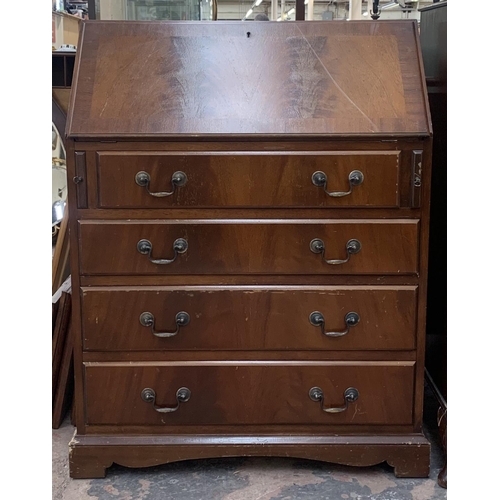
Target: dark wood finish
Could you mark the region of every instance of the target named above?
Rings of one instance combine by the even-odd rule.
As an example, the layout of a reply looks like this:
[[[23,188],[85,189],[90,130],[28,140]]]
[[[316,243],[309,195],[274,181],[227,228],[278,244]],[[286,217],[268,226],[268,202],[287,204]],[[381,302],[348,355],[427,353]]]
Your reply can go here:
[[[104,208],[233,207],[270,207],[275,206],[310,207],[395,207],[399,204],[398,181],[399,153],[386,151],[366,153],[353,151],[323,153],[309,152],[280,154],[272,153],[263,154],[235,153],[196,153],[192,152],[174,153],[98,153],[99,207]],[[328,177],[328,191],[349,191],[349,173],[357,169],[363,173],[365,179],[361,185],[354,187],[350,195],[342,197],[331,197],[311,182],[312,173],[323,170]],[[172,191],[171,177],[174,172],[181,171],[187,175],[188,180],[186,185],[177,189],[172,196],[160,198],[152,196],[134,181],[139,171],[146,171],[151,177],[150,191]]]
[[[397,435],[414,433],[414,426],[410,424],[401,425],[363,424],[352,425],[348,423],[344,424],[338,424],[333,427],[331,423],[311,424],[244,424],[186,425],[182,424],[168,426],[169,434],[181,434],[187,436],[211,435],[226,439],[228,444],[234,436],[241,435],[243,430],[247,436],[259,437],[263,436],[284,435],[294,436],[298,435],[313,436],[331,436],[333,428],[336,435],[341,436],[355,433],[359,435],[371,436],[383,434],[390,434]],[[118,437],[124,435],[130,436],[144,435],[159,436],[165,433],[165,424],[161,423],[154,425],[88,425],[84,427],[86,435],[105,435]]]
[[[247,424],[331,424],[333,431],[335,424],[407,424],[412,423],[413,363],[348,364],[338,363],[301,365],[280,363],[266,364],[257,363],[224,365],[186,362],[182,363],[166,363],[156,366],[142,366],[138,363],[126,366],[110,366],[98,363],[86,366],[85,372],[87,424],[128,425],[164,425],[167,433],[169,425],[233,424],[243,426]],[[325,406],[343,407],[344,403],[344,391],[350,387],[356,388],[360,395],[357,401],[349,405],[346,411],[334,414],[323,412],[318,402],[313,402],[308,395],[310,388],[320,386],[325,396]],[[168,414],[157,412],[150,403],[141,400],[141,390],[151,387],[156,393],[156,404],[160,406],[176,406],[175,393],[181,386],[191,389],[191,398],[176,411]]]
[[[76,416],[75,412],[76,408],[76,404],[75,393],[73,389],[73,395],[72,399],[70,415],[70,419],[71,425],[76,426]],[[73,367],[74,369],[74,365],[73,363]]]
[[[152,211],[148,209],[122,209],[118,210],[106,209],[91,209],[78,211],[79,220],[126,220],[130,219],[139,220],[151,219],[153,216],[155,220],[172,219],[228,220],[243,219],[254,219],[262,221],[281,219],[305,219],[313,221],[317,219],[324,220],[326,215],[333,220],[337,219],[350,220],[359,219],[363,220],[392,219],[396,215],[398,219],[418,219],[419,214],[407,209],[402,209],[395,213],[392,209],[377,209],[376,211],[369,209],[346,210],[341,208],[329,208],[325,210],[302,208],[304,209],[290,208],[259,209],[253,208],[244,209],[238,208],[229,209],[219,208],[206,209],[184,208],[173,208],[171,209],[156,209]]]
[[[290,457],[331,462],[354,466],[368,466],[386,462],[393,467],[396,477],[425,477],[429,474],[430,462],[430,445],[424,437],[416,435],[380,435],[362,436],[357,435],[316,437],[312,436],[239,436],[228,439],[215,436],[135,436],[124,435],[118,438],[107,436],[77,436],[70,443],[70,475],[74,478],[85,478],[104,477],[106,469],[114,463],[129,467],[144,467],[184,460],[219,457],[248,456],[267,456]]]
[[[422,165],[422,160],[423,150],[414,150],[412,153],[412,174],[410,180],[411,188],[410,186],[411,196],[411,207],[416,208],[420,207],[421,201],[421,187]]]
[[[59,301],[52,303],[52,335],[54,336],[55,331],[55,327],[57,318],[58,311]]]
[[[199,22],[195,23],[84,21],[80,35],[79,70],[74,77],[74,103],[70,110],[68,132],[69,137],[132,137],[169,136],[178,139],[182,136],[289,135],[360,135],[364,134],[429,135],[430,130],[416,42],[417,26],[414,21],[367,22],[331,23],[327,22],[253,23],[251,37],[246,36],[247,28],[240,22]],[[257,91],[264,87],[273,90],[268,92]]]
[[[416,22],[254,23],[250,39],[240,23],[84,22],[77,57],[68,128],[68,178],[76,176],[76,158],[85,159],[87,208],[78,208],[78,187],[69,183],[72,286],[76,293],[73,305],[77,434],[70,447],[71,477],[102,477],[112,462],[136,468],[192,458],[247,455],[303,457],[360,466],[388,461],[398,477],[425,477],[429,471],[429,446],[422,429],[431,160],[431,128]],[[310,311],[324,309],[327,329],[339,327],[354,303],[362,320],[344,338],[326,338],[307,321]],[[356,164],[365,175],[365,182],[345,198],[331,199],[309,180],[315,168],[327,172],[329,190],[347,189],[346,177]],[[190,311],[192,321],[171,339],[152,338],[151,330],[140,325],[138,315],[149,306],[159,329],[170,328],[177,309]],[[171,197],[155,200],[133,181],[139,168],[150,173],[152,191],[168,189],[173,171],[185,169],[189,182]],[[314,384],[324,388],[326,405],[342,405],[344,389],[358,383],[361,397],[342,414],[326,414],[306,394]],[[159,404],[174,404],[177,388],[191,385],[192,399],[172,413],[161,415],[139,397],[144,384],[155,387]],[[345,264],[332,267],[308,249],[313,237],[325,240],[327,258],[345,258],[345,243],[352,238],[360,239],[363,249]],[[140,238],[151,239],[154,258],[171,258],[173,240],[186,237],[190,248],[171,265],[154,265],[135,248]],[[278,56],[260,57],[271,45]],[[414,184],[416,173],[422,174],[420,188]]]
[[[80,303],[80,299],[74,299],[79,295],[76,291],[72,303],[72,317],[71,315],[74,346],[74,384],[75,400],[74,417],[77,429],[83,429],[84,425],[84,413],[83,400],[84,396],[83,381],[82,344],[81,336]],[[71,252],[70,256],[72,273],[71,276],[71,282],[72,290],[79,291],[80,287],[79,255],[78,250],[78,224],[76,202],[77,198],[76,183],[68,182],[68,205],[70,236],[70,243],[76,251]],[[76,175],[74,159],[74,154],[75,150],[73,141],[69,140],[67,143],[67,160],[68,180]],[[78,64],[75,70],[78,71]]]
[[[87,183],[86,160],[86,152],[75,152],[75,167],[76,175],[74,181],[77,185],[77,204],[78,208],[88,208],[87,193]]]
[[[376,361],[416,361],[417,357],[414,350],[399,351],[381,350],[303,350],[253,350],[194,350],[180,350],[133,351],[83,351],[82,358],[84,362],[93,362],[138,361],[219,361],[224,360],[229,361],[268,360],[272,361],[278,358],[282,360],[299,360]]]
[[[71,408],[73,399],[73,348],[73,337],[70,326],[68,326],[68,332],[65,339],[60,369],[56,383],[54,394],[52,418],[52,429],[58,429],[62,423],[69,409]]]
[[[235,275],[169,275],[163,275],[119,276],[103,275],[101,276],[80,276],[80,282],[82,286],[113,286],[180,285],[201,285],[205,286],[218,285],[327,285],[333,284],[338,285],[418,285],[421,280],[416,275],[400,276],[389,276],[345,275],[336,275],[334,280],[328,275],[306,275],[302,276],[292,275],[245,275],[241,276]]]
[[[81,138],[75,140],[78,149],[96,152],[108,151],[121,152],[128,151],[132,152],[143,151],[153,153],[160,151],[175,151],[180,152],[197,151],[202,153],[219,151],[232,152],[236,151],[247,152],[274,152],[279,153],[313,151],[321,152],[326,151],[363,151],[367,152],[376,151],[411,151],[428,143],[428,137],[420,136],[389,137],[385,135],[374,134],[368,137],[353,137],[348,135],[337,138],[326,138],[322,136],[293,136],[280,138],[275,136],[267,136],[250,138],[237,136],[219,137],[214,136],[199,138],[181,136],[175,141],[153,136],[148,138],[132,137],[121,140],[103,137],[87,139]]]
[[[415,274],[418,269],[418,220],[395,220],[355,221],[331,220],[317,221],[301,220],[238,221],[185,221],[173,220],[157,222],[153,220],[137,222],[133,221],[110,222],[106,221],[80,221],[80,254],[82,274],[279,274]],[[344,264],[330,265],[324,262],[319,254],[314,254],[310,249],[310,241],[319,237],[325,242],[325,259],[346,259],[346,243],[354,238],[361,242],[361,251]],[[152,259],[171,259],[173,255],[173,242],[179,238],[184,238],[190,247],[171,264],[163,265],[151,263],[148,256],[138,252],[137,245],[140,240],[147,239],[152,243]],[[95,248],[99,248],[99,259],[95,259]]]
[[[71,404],[73,396],[73,349],[74,335],[71,331],[71,308],[72,303],[68,280],[59,289],[53,299],[60,293],[60,297],[57,303],[57,314],[53,333],[52,344],[52,427],[55,429],[59,428]]]
[[[103,289],[91,287],[82,289],[82,321],[83,343],[86,350],[102,351],[151,350],[322,350],[412,350],[415,345],[417,287],[282,287],[218,287],[144,287],[130,288],[120,287]],[[155,318],[155,330],[175,331],[175,315],[181,311],[188,312],[191,321],[175,337],[159,338],[153,335],[151,328],[141,325],[139,319],[142,312],[151,312]],[[309,315],[316,310],[322,312],[326,322],[325,330],[343,332],[346,328],[344,316],[352,311],[359,313],[360,322],[344,336],[335,338],[323,335],[320,328],[310,324]]]
[[[58,311],[56,319],[52,341],[52,394],[54,399],[56,391],[61,367],[66,339],[70,322],[71,308],[71,294],[63,292],[59,301]]]

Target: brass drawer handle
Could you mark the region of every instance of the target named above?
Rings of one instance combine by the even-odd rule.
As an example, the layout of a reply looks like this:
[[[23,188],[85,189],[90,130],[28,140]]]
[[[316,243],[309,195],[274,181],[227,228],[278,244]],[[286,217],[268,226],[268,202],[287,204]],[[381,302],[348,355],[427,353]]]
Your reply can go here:
[[[161,338],[165,338],[172,337],[178,334],[182,326],[186,326],[190,321],[190,316],[187,312],[181,311],[176,314],[175,318],[175,322],[177,326],[176,330],[173,332],[161,332],[155,331],[155,318],[153,314],[149,312],[143,312],[140,316],[139,320],[142,326],[151,327],[151,330],[154,336]]]
[[[345,404],[341,407],[336,407],[324,408],[324,394],[321,388],[317,387],[310,388],[309,395],[310,399],[315,402],[320,402],[321,410],[328,413],[339,413],[344,411],[348,409],[348,404],[356,401],[359,397],[359,393],[357,389],[352,387],[348,388],[344,391],[344,398]]]
[[[168,192],[151,192],[149,188],[150,183],[151,179],[149,174],[145,171],[141,171],[136,174],[135,179],[135,183],[142,187],[145,187],[149,195],[156,197],[165,197],[173,195],[177,187],[183,187],[187,182],[187,175],[181,171],[177,171],[172,174],[171,182],[172,184],[172,191]]]
[[[155,264],[161,264],[161,265],[173,263],[176,259],[178,254],[181,254],[186,252],[188,248],[188,243],[184,238],[180,238],[175,240],[173,244],[174,256],[172,259],[154,259],[151,257],[152,249],[152,245],[150,241],[146,239],[140,240],[137,244],[137,250],[142,254],[148,255],[150,261]]]
[[[350,312],[346,314],[344,319],[346,327],[346,329],[340,332],[325,332],[325,321],[324,317],[322,313],[317,311],[313,311],[309,316],[309,322],[314,326],[320,326],[322,334],[331,337],[338,337],[346,335],[349,332],[350,328],[355,326],[359,323],[360,319],[359,315],[355,312]]]
[[[182,387],[177,390],[176,395],[177,405],[174,407],[160,407],[155,404],[156,398],[156,394],[154,390],[150,388],[146,388],[142,390],[141,395],[142,400],[153,405],[153,407],[157,412],[162,413],[167,413],[177,411],[181,403],[184,403],[190,400],[191,395],[191,391],[186,387]]]
[[[326,194],[327,194],[331,197],[343,197],[351,194],[353,186],[358,186],[363,183],[364,179],[363,172],[356,170],[350,172],[348,179],[350,188],[349,191],[341,192],[329,192],[327,189],[327,175],[322,171],[317,171],[312,174],[311,180],[313,184],[317,187],[322,187]]]
[[[347,259],[335,259],[329,260],[324,258],[325,250],[325,245],[322,239],[316,238],[310,241],[310,249],[313,253],[317,254],[321,254],[323,261],[328,264],[333,265],[342,264],[348,262],[352,254],[357,254],[361,249],[361,242],[356,239],[351,239],[346,243]]]

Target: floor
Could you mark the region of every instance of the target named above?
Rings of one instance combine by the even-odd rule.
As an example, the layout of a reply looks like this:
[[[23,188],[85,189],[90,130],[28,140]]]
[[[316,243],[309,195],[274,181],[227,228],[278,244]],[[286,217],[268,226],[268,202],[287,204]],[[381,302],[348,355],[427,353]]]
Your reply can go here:
[[[371,467],[357,468],[304,460],[273,458],[250,458],[216,459],[182,462],[143,469],[130,469],[115,465],[108,469],[106,479],[72,480],[68,474],[68,444],[75,429],[67,419],[60,428],[53,431],[53,500],[83,500],[88,499],[111,500],[294,500],[439,500],[447,498],[446,490],[437,485],[436,479],[444,459],[438,439],[436,420],[437,404],[427,389],[424,408],[425,434],[431,442],[431,471],[428,479],[396,479],[391,468],[385,464]]]

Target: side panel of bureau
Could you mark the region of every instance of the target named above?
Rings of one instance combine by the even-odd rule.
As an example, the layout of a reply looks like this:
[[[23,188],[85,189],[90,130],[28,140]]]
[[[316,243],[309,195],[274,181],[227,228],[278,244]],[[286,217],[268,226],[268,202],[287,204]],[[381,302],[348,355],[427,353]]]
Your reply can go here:
[[[416,274],[418,270],[419,238],[419,221],[402,219],[375,220],[235,220],[223,221],[203,220],[80,221],[80,262],[82,274],[119,274],[123,275],[148,274],[343,274]],[[177,255],[172,263],[164,265],[152,263],[153,259],[173,259],[175,240],[185,239],[186,251]],[[320,239],[324,244],[324,256],[311,250],[311,245],[314,239]],[[138,245],[141,240],[147,240],[152,248],[149,256],[139,252]],[[360,243],[360,252],[350,255],[347,251],[348,243],[354,239]],[[342,264],[327,264],[324,259],[348,259]]]
[[[417,286],[376,287],[305,286],[299,287],[283,286],[267,287],[245,286],[233,287],[213,286],[209,287],[90,287],[81,289],[83,342],[84,349],[97,351],[254,350],[410,350],[415,347]],[[311,321],[311,313],[319,312],[324,317],[324,326]],[[188,314],[189,322],[177,328],[176,318],[181,313]],[[355,313],[359,321],[348,329],[349,319]],[[153,319],[152,326],[140,320],[148,313]]]
[[[99,363],[87,364],[85,371],[87,415],[87,423],[93,425],[165,425],[168,433],[168,425],[214,425],[299,424],[384,424],[408,424],[412,422],[413,400],[414,362],[351,363],[261,362],[249,362],[215,363],[211,362],[133,363],[127,365]],[[176,407],[176,391],[182,388],[190,389],[190,397],[187,402],[179,403],[177,411],[162,413],[141,398],[142,391],[149,388],[155,392],[157,407]],[[358,391],[359,397],[339,413],[328,413],[321,410],[320,402],[311,400],[309,393],[316,386],[323,391],[325,408],[341,408],[345,406],[344,392],[351,387]]]

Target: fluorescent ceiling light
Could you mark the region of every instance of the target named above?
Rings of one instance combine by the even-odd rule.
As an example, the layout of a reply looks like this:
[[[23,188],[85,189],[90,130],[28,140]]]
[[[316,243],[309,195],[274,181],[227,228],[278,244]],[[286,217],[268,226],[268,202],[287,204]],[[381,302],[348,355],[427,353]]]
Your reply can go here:
[[[263,0],[256,0],[255,4],[253,5],[258,6],[261,4]]]
[[[287,15],[293,15],[291,14],[295,13],[295,8],[290,9],[287,13]]]
[[[245,17],[246,18],[247,18],[252,14],[253,10],[251,7],[246,14]]]

